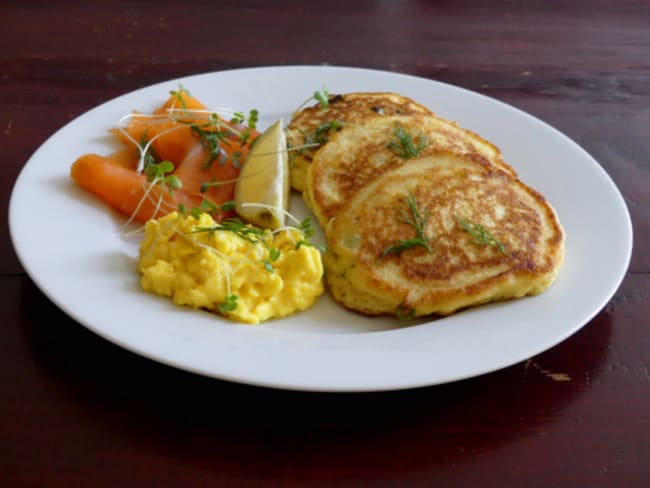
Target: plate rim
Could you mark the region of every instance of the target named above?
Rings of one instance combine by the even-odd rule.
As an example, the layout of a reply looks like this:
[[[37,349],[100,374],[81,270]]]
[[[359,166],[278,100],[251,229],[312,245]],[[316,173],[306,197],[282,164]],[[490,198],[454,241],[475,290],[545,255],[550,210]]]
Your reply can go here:
[[[123,342],[104,330],[98,328],[58,299],[47,284],[41,280],[29,259],[24,256],[23,244],[17,237],[20,233],[20,221],[17,203],[27,170],[32,161],[37,161],[42,150],[85,118],[125,99],[174,83],[189,83],[194,79],[201,79],[205,77],[257,73],[267,70],[343,71],[365,73],[371,76],[387,76],[415,80],[419,83],[437,85],[466,94],[471,94],[501,105],[504,109],[513,110],[520,115],[534,120],[547,130],[552,130],[581,153],[609,184],[613,192],[610,196],[616,198],[625,218],[620,224],[626,229],[622,253],[619,257],[620,264],[617,276],[601,294],[607,298],[578,323],[565,329],[565,333],[556,336],[534,354],[539,354],[562,342],[583,327],[599,312],[620,286],[630,265],[633,245],[633,232],[630,214],[622,194],[609,174],[588,152],[565,134],[537,117],[505,102],[462,87],[414,75],[374,69],[344,66],[290,65],[239,68],[195,74],[173,78],[141,87],[108,100],[84,112],[55,131],[35,150],[21,169],[12,189],[9,202],[9,227],[11,241],[21,265],[40,290],[59,308],[75,321],[107,340],[146,358],[183,370],[227,381],[281,389],[338,392],[384,391],[406,389],[434,385],[456,381],[489,373],[517,363],[527,358],[530,354],[521,354],[519,359],[514,361],[510,358],[474,374],[448,375],[447,379],[435,381],[417,380],[397,382],[378,382],[374,384],[314,384],[249,377],[227,372],[216,373],[197,365],[184,364]]]

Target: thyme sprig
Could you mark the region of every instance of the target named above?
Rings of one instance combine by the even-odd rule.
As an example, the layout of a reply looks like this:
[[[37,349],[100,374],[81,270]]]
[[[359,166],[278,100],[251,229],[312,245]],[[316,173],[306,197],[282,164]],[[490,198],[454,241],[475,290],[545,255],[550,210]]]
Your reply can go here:
[[[397,125],[394,130],[393,134],[396,140],[391,140],[386,147],[399,157],[406,159],[410,159],[416,157],[430,144],[430,141],[421,131],[415,138],[412,133],[404,129],[401,125]]]
[[[409,194],[404,200],[409,211],[410,215],[402,208],[398,209],[399,216],[398,220],[412,226],[416,231],[416,237],[400,241],[395,245],[385,248],[380,259],[389,254],[399,254],[404,251],[416,247],[424,247],[430,254],[432,251],[430,244],[432,238],[428,238],[425,234],[425,230],[429,217],[429,209],[426,208],[423,215],[418,208],[416,199],[413,194]]]
[[[472,236],[475,244],[488,246],[492,246],[498,249],[502,254],[507,255],[507,252],[503,244],[497,239],[483,226],[466,218],[460,217],[456,217],[457,220],[462,229]]]

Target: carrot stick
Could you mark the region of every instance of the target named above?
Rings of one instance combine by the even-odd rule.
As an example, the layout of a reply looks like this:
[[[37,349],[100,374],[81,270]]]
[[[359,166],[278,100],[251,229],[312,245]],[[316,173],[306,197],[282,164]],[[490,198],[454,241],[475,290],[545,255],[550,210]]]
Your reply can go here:
[[[201,198],[188,195],[180,189],[176,189],[171,193],[160,185],[152,185],[145,176],[106,157],[95,154],[86,154],[77,159],[71,167],[71,177],[79,185],[97,196],[117,211],[140,222],[145,222],[151,218],[161,216],[178,209],[181,203],[187,208],[199,206],[201,202]]]

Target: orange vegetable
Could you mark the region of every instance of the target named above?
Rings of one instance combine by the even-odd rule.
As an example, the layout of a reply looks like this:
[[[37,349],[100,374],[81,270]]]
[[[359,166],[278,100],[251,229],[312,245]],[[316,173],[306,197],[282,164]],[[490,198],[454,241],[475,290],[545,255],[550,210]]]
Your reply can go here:
[[[171,94],[163,105],[154,111],[154,114],[168,114],[170,110],[175,109],[184,110],[207,110],[207,107],[196,98],[190,95],[186,90],[182,89]]]
[[[198,195],[202,193],[214,203],[223,203],[231,199],[234,191],[234,181],[238,176],[240,171],[235,162],[230,159],[223,161],[214,161],[206,167],[207,150],[199,144],[192,149],[180,163],[173,173],[181,180],[183,190],[192,195]],[[205,192],[201,192],[203,184],[207,184],[208,188]]]
[[[106,203],[119,212],[127,216],[132,216],[136,220],[144,223],[151,218],[164,215],[178,209],[179,204],[183,204],[187,209],[200,205],[201,197],[191,196],[178,189],[172,192],[160,185],[152,185],[144,175],[126,167],[111,159],[97,154],[86,154],[77,159],[71,167],[71,177],[79,185],[100,198]],[[150,194],[144,196],[148,188]]]
[[[233,126],[223,119],[218,119],[219,124],[209,124],[211,114],[200,101],[182,90],[174,93],[151,116],[132,117],[124,128],[111,130],[125,145],[125,149],[107,157],[94,154],[83,155],[74,162],[71,168],[71,176],[74,181],[103,200],[113,208],[125,215],[141,222],[145,222],[152,217],[159,217],[179,208],[181,204],[188,209],[200,206],[206,199],[215,209],[233,199],[235,180],[239,174],[239,164],[250,151],[250,142],[242,144],[238,135],[245,128]],[[151,153],[160,161],[170,161],[174,167],[173,174],[181,182],[181,187],[170,192],[168,187],[158,184],[152,185],[145,175],[137,171],[140,155],[139,146],[153,139]],[[217,131],[221,132],[218,139],[219,156],[211,158],[211,140]],[[235,213],[216,210],[211,215],[218,221]],[[251,129],[249,141],[254,140],[260,133]],[[171,109],[179,111],[170,116]],[[191,124],[198,126],[198,130],[193,130]]]
[[[168,160],[176,163],[183,160],[196,141],[201,139],[192,129],[190,124],[201,126],[210,124],[210,114],[208,109],[195,98],[190,96],[184,91],[179,91],[174,95],[170,96],[167,101],[153,112],[154,117],[136,111],[123,130],[113,128],[111,132],[121,139],[127,146],[137,152],[137,147],[133,141],[141,145],[151,140],[154,152],[162,160]],[[218,118],[219,123],[229,125],[224,119]],[[213,131],[222,129],[204,127],[204,129]],[[130,138],[123,133],[126,132]]]

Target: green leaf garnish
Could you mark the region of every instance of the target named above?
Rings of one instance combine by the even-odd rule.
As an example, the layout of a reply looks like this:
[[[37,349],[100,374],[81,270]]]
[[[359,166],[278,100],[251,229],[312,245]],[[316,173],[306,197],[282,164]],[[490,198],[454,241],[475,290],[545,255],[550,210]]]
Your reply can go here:
[[[259,120],[259,113],[257,109],[253,109],[249,111],[248,121],[247,125],[249,129],[256,129],[256,125]]]
[[[494,237],[485,227],[480,224],[463,217],[456,217],[457,220],[462,229],[472,236],[474,240],[473,242],[480,245],[491,246],[496,247],[502,254],[507,255],[507,251],[501,242]]]
[[[259,113],[257,109],[253,109],[249,111],[248,117],[243,113],[245,112],[237,111],[235,112],[230,120],[231,123],[236,125],[243,124],[247,121],[247,126],[250,128],[256,128],[256,124],[258,120]]]
[[[302,131],[302,134],[305,140],[304,144],[307,146],[312,145],[321,145],[326,144],[329,140],[329,136],[331,132],[339,131],[343,128],[343,124],[337,120],[331,120],[323,123],[316,127],[313,131],[309,133]]]
[[[225,312],[232,311],[236,309],[238,304],[237,305],[238,296],[230,294],[225,297],[225,301],[217,306],[220,312]]]
[[[325,110],[329,107],[330,103],[329,96],[329,92],[326,87],[322,86],[321,89],[315,91],[312,96],[307,99],[296,108],[293,113],[295,114],[300,111],[303,107],[311,101],[316,100],[320,105],[321,109]]]
[[[227,211],[234,210],[236,207],[236,202],[233,200],[229,200],[222,204],[220,208],[221,208],[222,211]]]
[[[401,304],[396,308],[395,313],[398,319],[403,320],[409,320],[414,318],[416,313],[415,309],[412,308],[406,309],[403,304]]]
[[[313,98],[317,100],[319,103],[322,109],[327,109],[329,106],[329,92],[327,88],[323,86],[318,90],[314,92]]]
[[[421,132],[414,138],[410,131],[406,131],[403,127],[397,125],[394,130],[395,141],[391,141],[386,147],[399,157],[406,159],[417,157],[430,143],[429,139]]]
[[[229,218],[213,226],[207,227],[198,227],[193,230],[193,232],[207,232],[212,233],[220,231],[224,231],[231,232],[243,239],[254,244],[259,243],[265,243],[265,239],[267,236],[267,232],[260,228],[249,225],[237,218]]]
[[[233,134],[230,130],[221,128],[216,114],[211,114],[211,122],[204,124],[199,124],[193,123],[189,125],[192,132],[198,135],[202,144],[207,151],[206,158],[203,165],[203,169],[208,169],[216,159],[221,159],[222,153],[221,143],[228,143],[227,139]],[[221,164],[225,163],[224,159]]]
[[[211,214],[218,212],[220,208],[215,204],[209,200],[205,199],[203,199],[199,207],[199,210],[206,213]]]
[[[315,229],[311,220],[309,216],[301,221],[297,227],[303,234],[305,238],[309,238],[313,236],[315,232]]]
[[[151,163],[145,166],[143,171],[148,181],[155,182],[167,187],[171,194],[175,188],[176,189],[183,187],[180,179],[171,173],[174,169],[174,164],[166,160],[158,163]]]
[[[187,109],[187,107],[183,94],[186,94],[187,96],[191,96],[188,90],[184,88],[183,84],[179,84],[179,89],[175,91],[170,91],[169,93],[176,98],[176,99],[180,104],[182,109]]]
[[[403,208],[398,209],[399,216],[398,220],[403,222],[413,227],[416,231],[417,236],[412,238],[401,241],[396,244],[385,249],[381,255],[380,259],[389,254],[398,254],[405,250],[415,247],[425,247],[430,254],[432,251],[430,244],[431,238],[426,237],[424,233],[427,222],[429,218],[429,209],[427,208],[422,215],[417,207],[417,201],[413,195],[409,194],[404,200],[410,212],[410,216]]]
[[[278,259],[279,259],[281,252],[278,248],[270,248],[269,251],[269,257],[272,262],[277,260]]]

